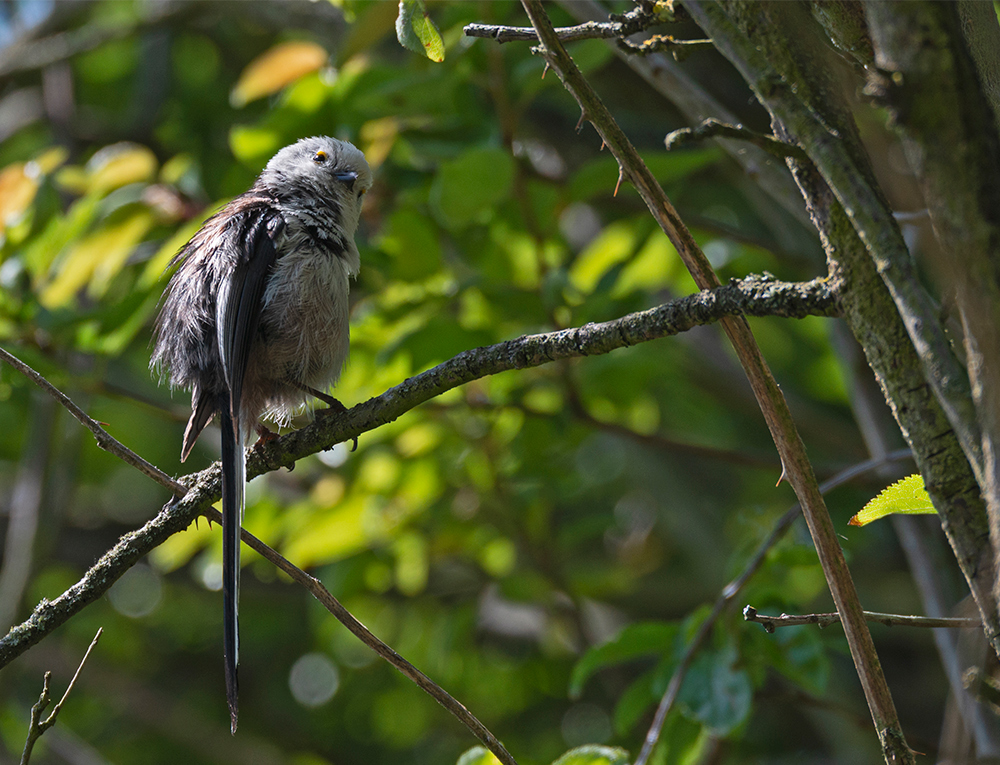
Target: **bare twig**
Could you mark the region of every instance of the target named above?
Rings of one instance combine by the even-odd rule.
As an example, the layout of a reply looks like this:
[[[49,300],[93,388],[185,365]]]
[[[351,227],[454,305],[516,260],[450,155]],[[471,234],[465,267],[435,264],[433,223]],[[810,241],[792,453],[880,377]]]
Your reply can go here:
[[[801,504],[795,503],[777,522],[767,537],[761,542],[756,551],[739,576],[723,588],[711,611],[702,622],[677,665],[658,706],[646,738],[647,743],[652,740],[651,752],[667,718],[675,703],[694,658],[710,635],[716,622],[763,564],[769,551],[784,535],[801,513]],[[820,486],[820,491],[824,494],[869,471],[875,471],[891,463],[910,458],[910,450],[902,449],[893,452],[880,459],[871,459],[848,468],[835,475]],[[643,761],[637,760],[636,765]]]
[[[553,31],[562,42],[570,42],[587,39],[602,39],[623,38],[642,31],[671,19],[660,17],[656,12],[648,12],[641,5],[621,15],[611,15],[608,22],[591,21],[574,26],[557,28]],[[463,31],[468,37],[490,38],[500,43],[519,41],[537,41],[539,38],[535,28],[472,23],[466,26]]]
[[[19,765],[28,765],[34,744],[43,733],[55,724],[56,719],[74,686],[87,660],[103,632],[103,628],[99,628],[76,670],[60,701],[56,704],[47,718],[41,721],[41,716],[50,701],[49,692],[49,685],[51,677],[51,672],[45,672],[43,679],[43,688],[38,701],[32,706],[28,733]]]
[[[879,623],[889,626],[902,626],[932,628],[982,628],[982,622],[977,618],[955,617],[934,617],[890,614],[867,611],[863,611],[866,621]],[[743,612],[745,621],[761,624],[766,632],[772,633],[779,627],[813,624],[823,628],[841,621],[839,613],[817,613],[801,615],[782,614],[777,616],[760,615],[753,606],[747,605]]]
[[[92,419],[67,396],[47,381],[44,377],[29,366],[5,350],[0,347],[0,360],[5,361],[45,391],[61,404],[79,421],[92,432],[100,448],[113,454],[167,488],[176,496],[181,496],[186,492],[187,488],[126,447],[107,433],[98,422]]]
[[[834,601],[844,620],[847,640],[887,761],[913,762],[912,752],[906,744],[894,705],[845,560],[803,444],[785,400],[744,319],[731,318],[720,321],[743,366],[782,460],[782,477],[788,480],[799,499]],[[547,65],[555,71],[567,89],[579,103],[585,118],[592,122],[603,141],[618,162],[622,174],[636,189],[676,249],[698,286],[704,290],[718,284],[717,276],[660,186],[590,84],[580,71],[556,35],[540,0],[521,0],[542,43],[541,52]],[[636,765],[647,762],[659,732],[651,739],[646,740]]]
[[[709,39],[677,39],[670,35],[653,35],[641,43],[635,43],[623,38],[618,38],[618,45],[629,53],[642,56],[663,52],[671,53],[679,61],[684,60],[688,55],[693,47],[706,46],[711,46],[713,42]]]
[[[723,122],[737,124],[739,118],[692,77],[688,70],[670,56],[659,54],[636,56],[625,52],[613,41],[607,41],[609,46],[617,56],[665,99],[678,108],[688,122],[695,123],[707,118],[716,118]],[[771,157],[754,146],[720,137],[716,142],[738,166],[751,178],[755,189],[764,191],[765,197],[750,197],[760,211],[766,208],[766,198],[777,202],[790,217],[809,229],[812,224],[802,204],[801,196],[784,164],[772,161]],[[606,10],[595,0],[560,0],[560,6],[580,21],[596,21],[606,16]],[[787,247],[790,241],[786,233],[783,246]]]
[[[801,160],[807,160],[807,155],[800,147],[777,139],[771,136],[747,129],[740,125],[729,124],[710,118],[702,121],[699,126],[677,129],[668,134],[664,141],[667,150],[672,150],[690,142],[710,138],[723,137],[745,141],[754,145],[781,159],[789,157]]]

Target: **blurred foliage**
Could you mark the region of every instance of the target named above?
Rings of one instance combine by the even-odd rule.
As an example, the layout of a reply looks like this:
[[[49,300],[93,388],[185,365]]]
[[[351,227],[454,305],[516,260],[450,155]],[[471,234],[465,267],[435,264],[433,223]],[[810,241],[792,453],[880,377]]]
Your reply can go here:
[[[0,147],[0,339],[133,449],[176,475],[187,394],[172,394],[148,374],[150,327],[174,252],[222,202],[243,191],[275,150],[310,133],[348,138],[364,150],[376,174],[359,234],[363,269],[352,289],[352,351],[336,397],[351,406],[462,350],[532,333],[617,317],[692,292],[692,282],[631,188],[616,189],[617,169],[589,126],[576,133],[577,107],[526,45],[465,38],[467,22],[525,23],[515,2],[428,4],[442,43],[443,64],[404,50],[395,39],[395,2],[144,3],[34,3],[45,19],[5,15],[4,39],[71,33],[93,41],[64,58],[6,75],[0,96],[44,92],[44,106],[3,135]],[[721,333],[712,327],[612,354],[483,379],[441,397],[362,437],[355,454],[342,447],[251,482],[245,526],[301,566],[310,568],[366,625],[470,708],[523,763],[618,763],[635,754],[676,663],[717,596],[792,502],[761,416]],[[35,763],[68,761],[58,752],[77,748],[107,762],[190,763],[492,762],[459,723],[372,654],[306,595],[247,550],[242,599],[241,725],[230,738],[222,687],[219,530],[202,523],[169,540],[97,602],[4,670],[0,684],[0,762],[14,761],[46,668],[60,692],[99,625],[105,633],[56,726],[36,747]],[[873,762],[879,750],[839,631],[790,628],[768,636],[731,613],[724,615],[692,669],[653,762],[690,763],[723,751],[730,761]],[[28,584],[0,609],[13,624],[69,586],[120,536],[158,512],[166,493],[107,454],[25,380],[0,368],[0,487],[4,512],[32,486],[40,491]],[[636,142],[724,279],[765,270],[792,281],[826,272],[816,235],[765,202],[737,166],[711,146],[665,154],[661,137],[681,124],[675,112],[597,40],[570,49]],[[865,458],[829,320],[752,322],[822,475]],[[928,752],[946,690],[929,635],[875,629],[911,744]],[[763,611],[830,610],[821,572],[805,531],[797,527],[771,551],[743,598]],[[917,602],[891,536],[875,526],[845,539],[866,607],[897,611]],[[693,72],[725,93],[748,125],[765,119],[722,59],[707,49],[688,59]],[[880,483],[875,480],[829,498],[839,529]],[[197,470],[218,456],[207,436],[185,467]]]

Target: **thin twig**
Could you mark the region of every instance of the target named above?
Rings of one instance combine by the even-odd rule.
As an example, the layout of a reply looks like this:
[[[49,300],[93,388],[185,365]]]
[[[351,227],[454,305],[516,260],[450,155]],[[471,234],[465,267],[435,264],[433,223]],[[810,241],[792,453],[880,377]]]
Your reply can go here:
[[[611,15],[608,22],[586,22],[575,26],[555,28],[554,32],[561,41],[570,42],[587,39],[602,39],[623,38],[671,20],[637,6],[632,10],[620,15]],[[499,43],[518,41],[537,41],[539,38],[535,28],[473,23],[465,26],[463,31],[466,36],[480,38],[490,38]]]
[[[712,46],[711,39],[677,39],[670,35],[653,35],[641,43],[635,43],[620,37],[617,42],[620,47],[630,54],[645,56],[662,52],[670,53],[678,61],[683,61],[690,53],[694,47]]]
[[[43,677],[43,689],[37,702],[32,706],[28,733],[19,765],[28,765],[34,744],[44,732],[55,724],[57,717],[74,686],[86,662],[103,632],[103,628],[99,628],[78,666],[62,697],[45,720],[41,720],[41,716],[50,701],[49,692],[49,686],[51,678],[51,671],[46,671]]]
[[[0,348],[0,360],[5,361],[45,391],[61,404],[79,421],[92,432],[100,448],[120,458],[171,491],[175,496],[182,496],[187,492],[187,487],[175,480],[112,437],[103,429],[99,423],[91,418],[67,396],[50,383],[39,373],[4,349]]]
[[[890,614],[867,611],[863,611],[866,621],[880,623],[889,626],[902,626],[932,628],[982,628],[982,622],[978,618],[958,617],[934,617]],[[761,624],[766,632],[772,633],[779,627],[813,624],[823,628],[841,621],[839,613],[817,613],[801,615],[782,614],[777,616],[760,615],[753,606],[747,605],[743,611],[744,621]]]
[[[725,123],[713,118],[704,119],[698,126],[678,129],[673,131],[666,136],[664,142],[667,150],[672,150],[690,142],[719,137],[741,140],[752,144],[781,159],[790,158],[808,162],[808,156],[800,147],[738,125]]]
[[[717,620],[756,573],[764,562],[770,550],[784,535],[801,513],[801,505],[797,502],[785,512],[762,542],[739,576],[723,588],[711,611],[703,621],[681,658],[660,701],[645,740],[649,745],[643,749],[652,752],[665,722],[676,701],[687,673],[697,653],[710,635]],[[820,491],[824,494],[867,472],[877,470],[888,464],[911,458],[910,449],[900,449],[877,459],[871,459],[852,466],[834,475],[820,486]],[[646,761],[640,757],[634,765],[642,765]]]
[[[490,731],[462,704],[370,631],[345,608],[319,580],[303,571],[245,529],[241,529],[241,538],[243,542],[282,571],[312,594],[332,615],[365,644],[428,694],[462,723],[505,765],[517,765],[513,757]],[[221,525],[221,514],[213,508],[207,508],[204,513],[205,518]]]
[[[887,761],[894,756],[904,763],[913,763],[913,754],[905,742],[898,715],[861,608],[854,584],[802,441],[787,404],[744,318],[731,318],[720,321],[746,373],[782,461],[782,478],[788,480],[803,506],[803,512],[835,604],[844,617],[845,635]],[[618,163],[621,172],[636,189],[700,288],[709,289],[718,284],[718,277],[654,176],[555,34],[541,0],[521,0],[542,44],[540,49],[547,65],[553,69],[576,100]],[[647,740],[636,764],[647,762],[655,742]]]

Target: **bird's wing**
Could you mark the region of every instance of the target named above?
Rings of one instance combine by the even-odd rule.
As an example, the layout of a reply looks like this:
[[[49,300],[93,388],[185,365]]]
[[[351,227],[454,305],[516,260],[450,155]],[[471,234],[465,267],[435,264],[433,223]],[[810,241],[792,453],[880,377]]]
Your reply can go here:
[[[235,267],[229,277],[224,279],[218,294],[216,310],[216,331],[225,380],[230,393],[230,412],[234,420],[238,420],[244,380],[252,344],[258,331],[267,277],[277,257],[274,241],[283,224],[279,213],[269,207],[256,207],[246,212],[243,224],[235,227]]]

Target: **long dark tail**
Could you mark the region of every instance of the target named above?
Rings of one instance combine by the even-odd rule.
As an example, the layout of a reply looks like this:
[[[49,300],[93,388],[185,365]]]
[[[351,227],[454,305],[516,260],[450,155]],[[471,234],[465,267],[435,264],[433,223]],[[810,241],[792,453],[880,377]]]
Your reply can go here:
[[[238,609],[240,572],[240,545],[241,523],[244,506],[245,474],[245,458],[239,423],[233,420],[227,403],[220,407],[222,439],[222,505],[224,628],[225,675],[227,698],[231,719],[231,731],[234,735],[237,729],[238,709],[238,676],[237,671],[239,659]]]

